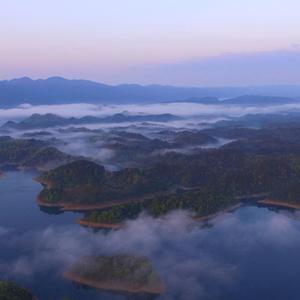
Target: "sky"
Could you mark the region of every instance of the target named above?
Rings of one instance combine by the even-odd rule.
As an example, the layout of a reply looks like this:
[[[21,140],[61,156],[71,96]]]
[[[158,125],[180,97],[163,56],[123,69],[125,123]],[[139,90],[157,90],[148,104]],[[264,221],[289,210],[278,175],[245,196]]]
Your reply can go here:
[[[230,0],[111,0],[107,1],[97,0],[29,0],[25,1],[13,0],[8,1],[0,0],[1,7],[0,14],[0,79],[8,79],[25,76],[36,78],[44,78],[52,76],[61,76],[69,78],[84,78],[111,84],[135,82],[145,84],[160,83],[164,84],[205,86],[231,85],[298,84],[300,77],[300,4],[299,0],[254,0],[250,1]]]

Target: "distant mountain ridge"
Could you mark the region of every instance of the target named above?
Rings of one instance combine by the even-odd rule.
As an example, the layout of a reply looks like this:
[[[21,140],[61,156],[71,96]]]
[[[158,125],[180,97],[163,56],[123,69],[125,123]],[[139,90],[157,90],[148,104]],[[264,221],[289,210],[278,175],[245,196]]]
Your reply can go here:
[[[261,106],[280,105],[293,103],[300,102],[300,100],[295,98],[285,97],[272,96],[250,95],[245,95],[233,98],[224,100],[220,100],[216,97],[193,98],[189,98],[181,101],[174,101],[177,102],[186,102],[202,104],[207,105],[228,105],[251,106]]]
[[[4,124],[0,127],[0,130],[8,130],[12,129],[23,130],[43,128],[48,128],[58,126],[78,125],[83,124],[119,123],[126,122],[164,122],[173,121],[181,119],[181,118],[171,114],[145,115],[129,115],[120,113],[109,116],[100,117],[92,116],[87,116],[80,118],[71,117],[69,118],[62,117],[54,114],[49,113],[44,115],[38,114],[34,114],[29,117],[19,122],[9,121]]]
[[[70,80],[59,77],[51,77],[47,79],[43,79],[33,80],[27,77],[17,79],[0,81],[0,106],[5,107],[19,105],[25,103],[29,103],[34,105],[49,104],[72,103],[77,103],[81,102],[110,104],[133,103],[147,103],[171,101],[180,101],[191,98],[197,98],[214,97],[225,98],[238,97],[244,95],[278,96],[283,97],[300,97],[300,86],[272,86],[250,87],[182,87],[155,85],[149,85],[145,86],[134,84],[126,84],[113,86],[86,80]]]

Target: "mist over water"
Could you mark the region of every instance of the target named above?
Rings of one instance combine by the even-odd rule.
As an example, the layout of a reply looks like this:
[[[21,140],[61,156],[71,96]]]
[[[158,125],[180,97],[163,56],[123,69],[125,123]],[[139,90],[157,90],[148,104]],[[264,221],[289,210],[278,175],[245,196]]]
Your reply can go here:
[[[90,255],[110,255],[127,253],[147,256],[151,260],[166,284],[167,292],[158,299],[249,299],[269,297],[273,299],[297,299],[300,289],[297,282],[300,271],[298,252],[300,245],[300,230],[299,215],[291,211],[277,211],[251,206],[245,206],[230,213],[226,213],[206,223],[192,221],[189,212],[175,211],[162,218],[154,219],[143,214],[136,220],[128,221],[125,227],[117,231],[97,231],[81,228],[73,222],[81,215],[71,213],[56,215],[49,215],[39,210],[34,200],[41,187],[32,180],[32,174],[9,172],[0,181],[2,194],[0,206],[1,225],[0,230],[0,270],[3,278],[16,280],[31,288],[42,299],[49,299],[44,296],[59,298],[69,295],[77,299],[123,299],[123,296],[107,294],[90,290],[78,290],[71,284],[62,278],[62,273],[73,263],[83,256]],[[17,181],[22,189],[22,194],[20,188],[15,188]],[[283,295],[281,291],[281,285],[285,286]],[[54,284],[58,289],[51,289]]]
[[[300,300],[300,132],[300,80],[299,0],[146,1],[141,0],[113,1],[10,0],[1,2],[0,89],[0,300],[21,300],[27,292],[33,300]]]
[[[0,204],[0,267],[1,279],[15,280],[33,290],[39,299],[61,299],[68,295],[76,300],[91,299],[128,299],[128,296],[87,289],[79,289],[61,276],[69,267],[83,256],[129,254],[147,256],[152,262],[166,285],[166,293],[157,298],[164,300],[199,300],[251,300],[255,299],[298,300],[300,289],[298,282],[300,274],[300,263],[298,259],[300,246],[300,213],[246,205],[232,212],[222,214],[206,223],[192,221],[190,211],[175,211],[156,220],[142,213],[137,220],[128,221],[123,228],[117,231],[95,231],[81,227],[75,223],[82,214],[49,212],[39,209],[36,203],[36,198],[42,186],[33,181],[35,173],[8,172],[0,180],[1,199]],[[46,131],[47,135],[40,135],[34,138],[45,141],[66,153],[95,160],[111,170],[117,170],[121,164],[114,161],[118,151],[109,144],[115,139],[119,144],[124,132],[142,134],[145,138],[169,141],[168,134],[187,130],[191,132],[210,127],[216,122],[248,114],[254,114],[297,112],[300,108],[299,104],[291,104],[263,107],[254,106],[244,107],[239,106],[207,105],[192,103],[166,103],[149,105],[102,105],[80,104],[41,106],[24,105],[13,109],[0,109],[0,118],[2,122],[6,120],[21,120],[35,113],[54,113],[65,117],[106,116],[117,113],[136,114],[155,114],[170,113],[183,118],[179,120],[166,122],[134,122],[74,125],[30,130],[19,130],[8,132],[12,136],[18,138],[31,138],[30,134]],[[198,149],[223,146],[233,140],[227,139],[218,139],[214,142],[202,145],[162,148],[146,153],[148,158],[154,155],[176,152],[189,154]],[[127,138],[125,145],[129,145],[131,137]]]

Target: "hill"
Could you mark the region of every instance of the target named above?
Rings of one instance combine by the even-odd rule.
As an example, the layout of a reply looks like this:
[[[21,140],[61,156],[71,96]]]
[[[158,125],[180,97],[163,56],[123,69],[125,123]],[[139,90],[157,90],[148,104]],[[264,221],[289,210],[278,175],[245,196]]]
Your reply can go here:
[[[56,167],[62,164],[71,162],[75,160],[75,158],[60,151],[55,148],[50,146],[45,142],[33,139],[16,139],[6,136],[2,136],[0,139],[0,166],[4,169],[9,168],[30,169],[34,169],[45,170],[51,168]]]
[[[65,277],[75,282],[96,288],[131,293],[161,294],[165,291],[164,284],[148,258],[130,255],[119,255],[117,256],[107,256],[87,257],[74,264],[69,271],[65,273]]]
[[[238,97],[244,95],[253,95],[272,96],[276,95],[282,97],[300,97],[300,86],[273,86],[251,87],[212,87],[208,88],[188,87],[180,87],[156,85],[151,85],[145,86],[134,84],[126,84],[113,86],[85,80],[69,80],[59,77],[53,77],[46,79],[33,80],[27,77],[17,79],[0,81],[0,106],[15,106],[24,103],[29,103],[35,105],[40,104],[77,103],[81,102],[111,104],[114,103],[145,103],[171,101],[178,101],[193,98],[206,98],[203,100],[206,104],[211,101],[215,103],[216,99],[210,99],[206,97],[216,97],[227,98]]]
[[[38,114],[34,114],[27,118],[19,122],[9,121],[4,124],[0,127],[1,130],[5,130],[14,129],[23,130],[43,128],[48,128],[58,126],[78,125],[85,124],[117,123],[128,122],[165,122],[178,120],[181,118],[171,114],[144,115],[129,115],[120,113],[109,116],[103,117],[86,116],[81,118],[66,118],[53,114],[49,113],[44,115]]]
[[[129,168],[114,172],[105,171],[104,168],[92,162],[82,160],[71,163],[49,171],[41,175],[39,179],[44,186],[39,198],[39,204],[43,206],[50,206],[61,207],[71,210],[91,211],[82,221],[86,223],[119,223],[128,218],[136,218],[143,210],[154,216],[164,214],[173,209],[189,209],[200,216],[204,216],[238,203],[238,199],[254,195],[265,195],[271,199],[278,199],[288,204],[299,205],[300,155],[300,143],[298,127],[285,128],[277,127],[276,129],[244,130],[228,128],[228,134],[236,134],[241,137],[217,149],[198,150],[199,152],[191,155],[172,153],[157,156],[151,165],[143,169]],[[286,133],[292,130],[291,134]]]

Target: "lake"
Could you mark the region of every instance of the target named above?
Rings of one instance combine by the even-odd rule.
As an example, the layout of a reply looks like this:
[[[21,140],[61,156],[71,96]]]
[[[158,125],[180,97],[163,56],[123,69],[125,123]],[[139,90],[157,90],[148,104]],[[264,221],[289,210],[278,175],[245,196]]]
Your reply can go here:
[[[251,299],[298,300],[300,293],[300,262],[299,258],[300,242],[300,213],[296,211],[246,205],[232,212],[221,215],[213,220],[203,223],[192,222],[186,212],[175,212],[161,219],[156,220],[144,215],[137,220],[131,221],[120,231],[95,231],[81,227],[74,222],[82,215],[69,212],[58,214],[54,211],[41,210],[36,203],[36,198],[42,186],[33,180],[35,173],[8,172],[0,180],[0,263],[1,279],[11,279],[31,289],[40,300],[58,300],[69,297],[75,300],[88,299],[127,299],[148,298],[102,292],[78,286],[62,278],[62,273],[79,258],[86,255],[130,253],[145,255],[150,258],[166,284],[167,292],[157,299],[211,299],[246,300]]]

